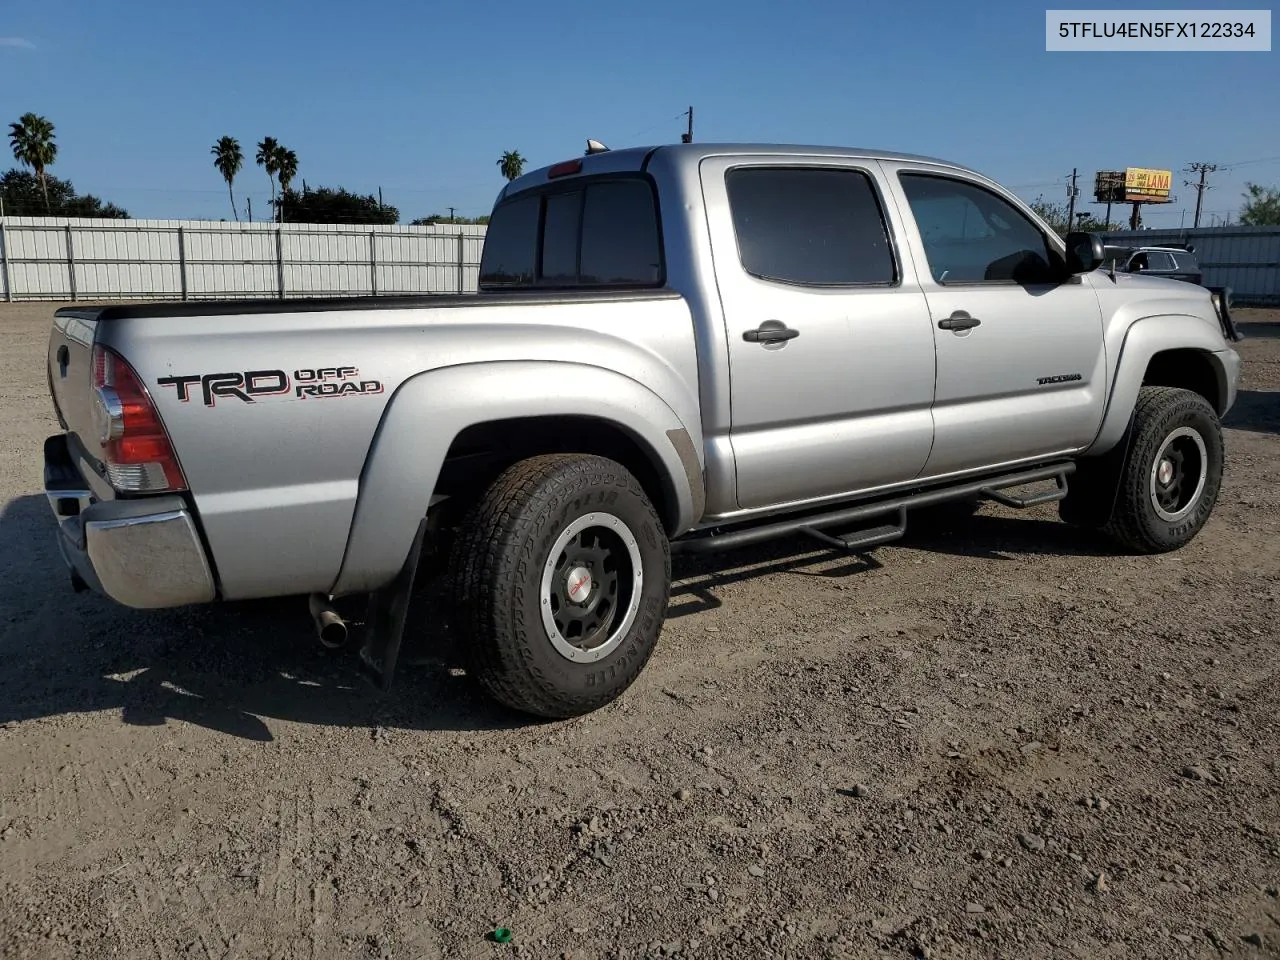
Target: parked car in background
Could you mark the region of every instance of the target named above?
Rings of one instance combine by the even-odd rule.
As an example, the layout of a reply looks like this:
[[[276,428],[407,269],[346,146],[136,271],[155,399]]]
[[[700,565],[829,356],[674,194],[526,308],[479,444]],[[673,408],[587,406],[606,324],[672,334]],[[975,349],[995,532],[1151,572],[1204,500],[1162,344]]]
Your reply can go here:
[[[1146,246],[1135,249],[1122,264],[1117,264],[1117,269],[1123,272],[1138,273],[1149,276],[1167,277],[1200,285],[1203,279],[1202,271],[1193,247],[1171,246]]]

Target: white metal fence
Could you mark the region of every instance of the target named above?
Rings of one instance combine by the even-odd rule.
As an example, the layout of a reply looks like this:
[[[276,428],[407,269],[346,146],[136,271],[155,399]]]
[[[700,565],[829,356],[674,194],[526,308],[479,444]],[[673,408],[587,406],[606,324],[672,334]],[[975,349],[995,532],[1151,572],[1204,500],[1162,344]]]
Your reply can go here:
[[[193,299],[379,295],[475,292],[485,229],[484,225],[378,226],[9,217],[0,220],[0,298],[7,300]]]
[[[0,219],[0,300],[194,299],[376,295],[475,292],[486,227],[473,225],[377,226],[8,217]],[[1110,242],[1132,245],[1193,241],[1208,285],[1231,285],[1238,304],[1280,304],[1280,227],[1230,227],[1177,230],[1151,230],[1105,234]]]

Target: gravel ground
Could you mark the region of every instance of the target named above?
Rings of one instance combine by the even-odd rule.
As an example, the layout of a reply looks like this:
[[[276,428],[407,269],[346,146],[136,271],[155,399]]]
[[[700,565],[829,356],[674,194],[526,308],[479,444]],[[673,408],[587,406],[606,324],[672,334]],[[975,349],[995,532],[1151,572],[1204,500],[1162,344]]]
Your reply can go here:
[[[349,661],[319,650],[302,604],[277,602],[142,614],[69,590],[40,490],[40,441],[54,429],[43,366],[49,305],[0,306],[0,954],[7,957],[420,958],[687,956],[1117,958],[1280,957],[1280,770],[1278,766],[1280,567],[1280,312],[1244,311],[1244,391],[1228,422],[1229,468],[1217,512],[1201,536],[1177,555],[1125,558],[1058,522],[1052,505],[1019,514],[988,504],[974,518],[938,520],[863,562],[790,541],[710,560],[679,559],[670,619],[654,659],[631,691],[611,707],[573,722],[534,723],[490,705],[456,672],[424,660],[406,669],[392,695],[375,694]],[[501,925],[514,933],[505,946],[487,939]]]

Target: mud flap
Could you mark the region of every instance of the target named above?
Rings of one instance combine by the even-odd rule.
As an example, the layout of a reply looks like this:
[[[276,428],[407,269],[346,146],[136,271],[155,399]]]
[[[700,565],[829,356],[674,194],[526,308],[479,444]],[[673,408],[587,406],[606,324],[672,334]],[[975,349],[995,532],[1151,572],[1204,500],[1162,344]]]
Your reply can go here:
[[[391,687],[397,663],[427,529],[427,521],[425,517],[420,523],[405,563],[393,581],[370,595],[364,630],[364,639],[359,654],[361,665],[380,689],[386,691]]]
[[[1060,515],[1065,522],[1086,526],[1101,527],[1111,520],[1119,494],[1121,480],[1132,442],[1132,417],[1120,440],[1106,453],[1097,457],[1082,457],[1076,461],[1075,486],[1080,495],[1073,497],[1071,490],[1061,504]],[[1082,495],[1089,490],[1094,496]]]

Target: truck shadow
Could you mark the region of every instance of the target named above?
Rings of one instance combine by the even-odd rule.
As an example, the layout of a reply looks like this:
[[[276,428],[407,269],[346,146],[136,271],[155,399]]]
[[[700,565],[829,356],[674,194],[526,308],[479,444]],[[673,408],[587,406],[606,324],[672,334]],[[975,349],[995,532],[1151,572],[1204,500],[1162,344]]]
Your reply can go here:
[[[1280,339],[1280,322],[1266,322],[1242,321],[1236,320],[1236,326],[1240,333],[1245,337],[1246,341],[1252,339]]]
[[[1222,423],[1226,427],[1257,433],[1280,434],[1280,391],[1238,390],[1236,401]]]
[[[446,644],[408,643],[393,690],[377,690],[359,669],[354,655],[329,653],[317,644],[303,597],[158,611],[129,610],[90,593],[74,594],[56,548],[54,522],[43,496],[26,496],[7,503],[0,514],[0,725],[29,719],[115,710],[126,724],[157,725],[179,720],[245,740],[268,742],[275,739],[268,721],[365,728],[376,738],[379,728],[456,731],[515,728],[539,722],[493,703],[451,661]],[[803,576],[848,577],[894,561],[816,551],[814,542],[793,538],[715,556],[675,557],[671,617],[683,616],[720,605],[713,591],[724,584],[785,572]],[[917,524],[896,548],[997,559],[1022,553],[1092,554],[1096,547],[1070,527],[1045,520],[983,515]]]
[[[965,512],[963,508],[948,506],[912,512],[904,538],[870,552],[843,554],[824,547],[804,536],[788,537],[718,554],[677,556],[673,565],[674,582],[668,618],[677,618],[717,608],[723,604],[713,592],[720,587],[773,574],[786,574],[817,578],[843,578],[893,565],[894,561],[878,551],[908,550],[988,560],[1007,560],[1026,555],[1111,556],[1115,551],[1099,538],[1055,520],[1022,515]]]

